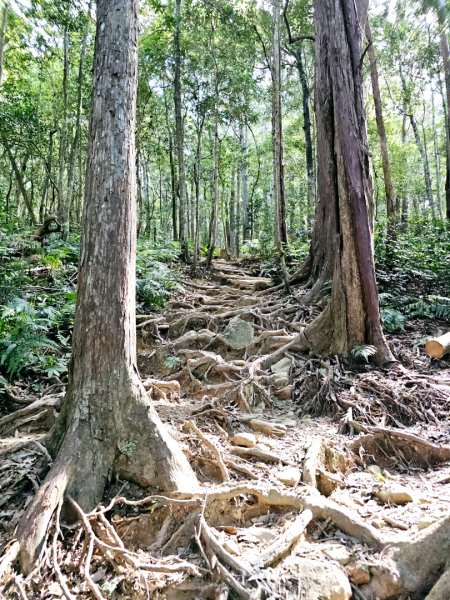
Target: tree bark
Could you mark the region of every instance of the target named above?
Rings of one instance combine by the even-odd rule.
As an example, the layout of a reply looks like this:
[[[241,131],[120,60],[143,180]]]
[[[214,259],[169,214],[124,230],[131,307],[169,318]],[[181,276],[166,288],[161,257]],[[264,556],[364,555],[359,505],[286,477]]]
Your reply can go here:
[[[391,172],[388,149],[387,137],[384,123],[382,105],[376,56],[370,28],[369,19],[366,22],[366,37],[368,45],[368,53],[370,69],[372,87],[377,129],[379,139],[382,162],[388,223],[393,224],[396,218],[395,207],[395,196]]]
[[[60,127],[59,146],[59,164],[58,187],[58,214],[62,229],[62,236],[65,241],[69,233],[69,208],[67,204],[67,196],[65,186],[65,158],[67,142],[67,120],[68,98],[69,59],[68,53],[69,51],[69,38],[68,25],[66,24],[64,32],[63,43],[63,70],[62,93],[63,98],[62,115],[62,122]]]
[[[280,0],[274,0],[273,5],[273,40],[272,49],[273,53],[272,68],[272,115],[273,137],[273,159],[274,201],[275,217],[274,221],[275,227],[275,245],[278,251],[282,254],[288,241],[287,237],[285,195],[283,152],[282,114],[281,103],[281,58],[280,35]]]
[[[440,39],[440,48],[444,69],[444,75],[446,95],[447,112],[446,123],[446,177],[445,181],[446,203],[446,215],[447,219],[450,219],[450,116],[450,55],[448,37],[448,30],[445,12],[446,5],[445,0],[439,0],[438,9],[438,22],[441,30]]]
[[[32,225],[37,225],[37,221],[34,212],[31,199],[30,198],[27,191],[21,170],[18,164],[7,139],[5,134],[2,131],[1,136],[2,142],[5,148],[15,176],[20,193],[24,201],[25,206],[29,215]]]
[[[82,91],[84,79],[84,73],[87,49],[88,36],[89,32],[89,22],[91,15],[91,8],[92,0],[90,0],[87,8],[86,23],[84,27],[80,53],[77,83],[77,99],[75,121],[75,130],[70,151],[67,181],[67,190],[66,207],[67,216],[63,231],[63,236],[66,240],[70,229],[70,218],[75,189],[75,172],[77,153],[81,137],[81,119],[83,107],[83,100]]]
[[[7,26],[8,12],[8,4],[5,2],[2,12],[1,22],[0,29],[0,87],[2,83],[3,69],[3,65],[4,49],[6,33]]]
[[[78,294],[68,388],[61,412],[51,437],[49,449],[56,459],[40,490],[20,523],[17,536],[21,544],[21,563],[24,571],[29,572],[44,538],[53,511],[67,492],[85,509],[90,511],[101,498],[105,487],[113,473],[144,486],[155,485],[167,489],[191,489],[196,487],[196,479],[186,458],[162,425],[139,380],[136,363],[135,290],[136,217],[135,127],[136,119],[138,0],[98,0],[92,100],[81,249],[78,280]]]
[[[305,156],[307,176],[307,187],[308,223],[310,226],[315,205],[316,189],[316,185],[314,169],[314,152],[312,130],[312,124],[310,108],[310,92],[304,64],[302,45],[296,46],[295,47],[288,18],[289,0],[286,0],[283,15],[288,35],[288,39],[295,59],[295,65],[297,69],[302,90],[302,101],[303,127],[305,138]]]
[[[361,34],[365,25],[353,0],[315,0],[316,58],[316,118],[318,130],[318,179],[319,201],[329,220],[327,244],[331,246],[334,258],[331,297],[325,309],[305,331],[305,336],[312,348],[320,354],[350,354],[353,347],[360,345],[373,345],[376,349],[375,362],[382,363],[393,360],[381,328],[373,251],[371,217],[373,199],[361,71]]]
[[[174,78],[174,99],[176,148],[178,167],[179,210],[179,237],[182,259],[186,261],[189,259],[187,225],[187,194],[185,168],[184,145],[184,125],[182,115],[181,67],[180,25],[181,23],[181,0],[175,0],[175,18],[174,41],[174,63],[175,67]]]
[[[251,235],[250,216],[249,196],[248,189],[248,133],[246,124],[241,124],[240,133],[241,157],[241,169],[242,191],[242,239],[243,243],[249,240]]]

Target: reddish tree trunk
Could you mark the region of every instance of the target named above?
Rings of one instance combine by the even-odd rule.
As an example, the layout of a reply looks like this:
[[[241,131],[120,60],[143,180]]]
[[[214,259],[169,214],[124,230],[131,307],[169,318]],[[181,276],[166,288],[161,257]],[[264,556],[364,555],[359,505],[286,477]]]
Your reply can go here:
[[[306,337],[314,350],[320,353],[349,354],[353,347],[360,345],[374,345],[377,351],[375,358],[379,364],[393,359],[383,335],[380,320],[372,241],[371,213],[373,202],[373,192],[370,174],[369,156],[362,88],[361,67],[361,31],[365,31],[366,5],[361,2],[358,15],[354,0],[315,0],[316,51],[316,115],[318,134],[318,210],[324,211],[319,224],[321,230],[315,232],[314,238],[332,250],[326,256],[333,256],[332,293],[326,309],[305,331]]]

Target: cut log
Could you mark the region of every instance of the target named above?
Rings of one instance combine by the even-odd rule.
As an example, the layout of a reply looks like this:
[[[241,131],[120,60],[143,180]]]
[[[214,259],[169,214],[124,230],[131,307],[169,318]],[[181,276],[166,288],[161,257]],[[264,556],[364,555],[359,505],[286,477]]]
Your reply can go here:
[[[425,348],[427,354],[431,357],[440,359],[450,352],[450,332],[447,333],[437,338],[434,338],[425,343]]]

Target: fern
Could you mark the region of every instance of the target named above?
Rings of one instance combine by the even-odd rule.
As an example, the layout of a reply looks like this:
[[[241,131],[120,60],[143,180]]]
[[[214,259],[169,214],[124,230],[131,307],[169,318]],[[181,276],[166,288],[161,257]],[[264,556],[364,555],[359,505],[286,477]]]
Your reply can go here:
[[[368,362],[370,357],[376,354],[377,350],[374,346],[370,345],[357,345],[352,348],[351,352],[354,357],[358,359],[362,358]]]
[[[381,308],[381,317],[383,324],[385,330],[390,333],[398,331],[404,331],[404,327],[406,322],[406,317],[399,311],[389,307]]]

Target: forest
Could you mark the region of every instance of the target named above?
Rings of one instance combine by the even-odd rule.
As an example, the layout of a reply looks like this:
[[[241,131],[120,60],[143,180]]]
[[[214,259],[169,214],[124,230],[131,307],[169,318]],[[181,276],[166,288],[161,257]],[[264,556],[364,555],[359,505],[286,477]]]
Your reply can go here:
[[[450,600],[450,1],[439,0],[0,0],[0,600],[64,599],[167,600]]]

